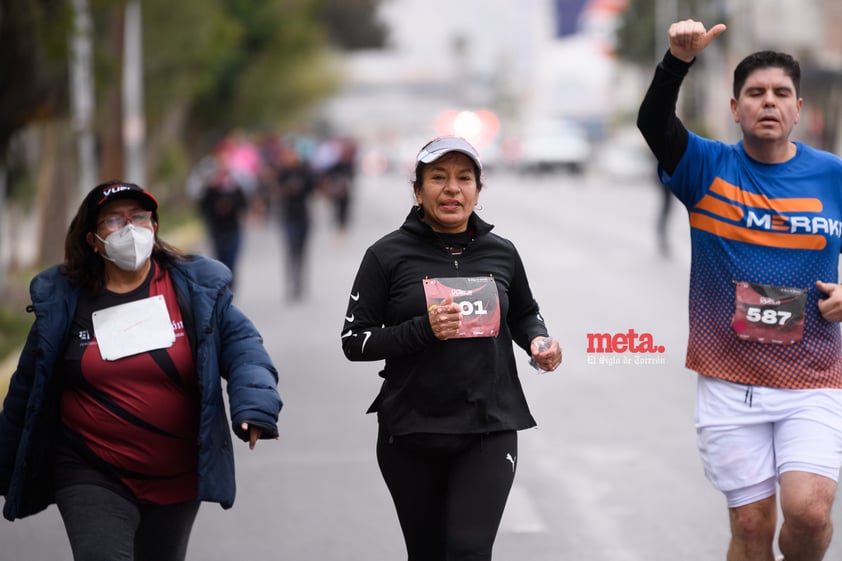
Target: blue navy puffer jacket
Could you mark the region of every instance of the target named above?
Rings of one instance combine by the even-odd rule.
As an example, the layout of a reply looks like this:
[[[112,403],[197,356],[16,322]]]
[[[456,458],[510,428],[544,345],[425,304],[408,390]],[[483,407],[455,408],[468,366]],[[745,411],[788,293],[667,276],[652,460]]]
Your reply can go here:
[[[191,256],[189,261],[179,263],[170,271],[193,350],[200,388],[200,406],[198,476],[198,499],[220,503],[223,508],[232,507],[236,491],[232,442],[222,390],[222,379],[226,379],[232,429],[242,441],[248,439],[239,426],[245,421],[262,429],[262,438],[274,438],[278,435],[277,422],[282,403],[277,391],[277,373],[254,325],[232,302],[231,272],[219,262],[199,256]],[[0,414],[0,493],[6,497],[3,514],[8,521],[34,514],[53,504],[52,463],[53,439],[58,418],[57,364],[61,359],[75,312],[79,289],[71,286],[56,266],[37,275],[29,285],[35,319],[24,346]]]

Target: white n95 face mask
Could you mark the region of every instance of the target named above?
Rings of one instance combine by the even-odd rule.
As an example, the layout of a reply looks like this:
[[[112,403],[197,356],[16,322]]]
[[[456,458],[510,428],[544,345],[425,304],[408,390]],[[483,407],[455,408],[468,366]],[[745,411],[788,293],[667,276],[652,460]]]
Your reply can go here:
[[[105,251],[102,257],[112,262],[121,269],[129,272],[138,270],[152,254],[154,243],[154,232],[148,228],[142,227],[138,228],[130,223],[120,229],[110,234],[104,239],[95,234],[98,239],[104,243]]]

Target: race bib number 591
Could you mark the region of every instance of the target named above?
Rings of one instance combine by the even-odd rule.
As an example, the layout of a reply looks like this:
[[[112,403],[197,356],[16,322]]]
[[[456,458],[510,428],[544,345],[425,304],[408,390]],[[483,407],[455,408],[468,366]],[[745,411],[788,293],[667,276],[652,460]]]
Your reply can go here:
[[[427,307],[440,304],[449,297],[453,296],[453,302],[458,304],[461,309],[461,326],[455,338],[488,337],[496,337],[499,332],[500,320],[499,297],[496,284],[491,277],[456,277],[454,278],[440,278],[424,279],[423,283],[426,297]]]
[[[742,339],[764,343],[788,345],[800,342],[803,336],[804,317],[807,295],[807,291],[799,288],[782,287],[745,282],[736,282],[735,310],[732,320],[732,326],[738,337]]]

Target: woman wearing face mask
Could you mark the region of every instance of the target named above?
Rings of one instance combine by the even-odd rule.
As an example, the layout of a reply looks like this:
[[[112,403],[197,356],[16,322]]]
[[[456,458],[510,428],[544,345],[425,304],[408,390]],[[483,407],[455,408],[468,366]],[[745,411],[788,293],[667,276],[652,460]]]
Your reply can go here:
[[[231,271],[218,262],[198,256],[187,256],[158,238],[158,203],[153,195],[133,183],[114,182],[96,186],[82,202],[65,239],[65,262],[38,274],[29,286],[35,318],[0,413],[0,493],[6,498],[3,513],[9,521],[37,513],[55,501],[61,513],[75,561],[100,559],[144,561],[183,561],[199,503],[206,500],[230,509],[234,501],[235,485],[231,436],[220,381],[226,379],[233,433],[253,449],[258,439],[277,439],[277,419],[282,404],[276,388],[278,375],[253,323],[232,304]]]

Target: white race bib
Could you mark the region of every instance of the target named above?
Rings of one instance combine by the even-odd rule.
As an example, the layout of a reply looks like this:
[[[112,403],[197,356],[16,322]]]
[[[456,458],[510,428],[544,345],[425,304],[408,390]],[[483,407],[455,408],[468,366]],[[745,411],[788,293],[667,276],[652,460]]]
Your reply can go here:
[[[99,310],[92,314],[92,318],[96,340],[103,360],[111,361],[152,350],[171,347],[175,341],[175,334],[163,294]]]

